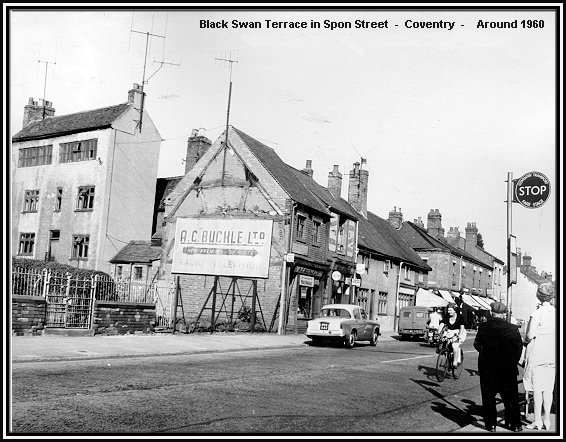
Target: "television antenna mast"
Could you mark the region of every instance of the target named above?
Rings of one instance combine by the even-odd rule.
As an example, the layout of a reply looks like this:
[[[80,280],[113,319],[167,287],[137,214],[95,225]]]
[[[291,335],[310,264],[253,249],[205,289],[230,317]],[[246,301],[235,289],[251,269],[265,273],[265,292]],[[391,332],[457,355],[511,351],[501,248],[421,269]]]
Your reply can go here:
[[[48,65],[51,64],[56,64],[56,62],[54,62],[43,60],[38,60],[38,63],[45,63],[45,77],[44,81],[43,98],[43,110],[42,119],[45,119],[45,114],[46,100],[45,102],[46,96],[46,85],[47,77]]]
[[[230,76],[228,100],[226,125],[225,134],[224,149],[223,156],[222,177],[221,186],[224,187],[225,166],[226,154],[226,150],[228,146],[228,132],[230,109],[231,98],[232,86],[232,71],[233,63],[239,62],[231,59],[231,54],[229,59],[221,58],[214,58],[217,60],[228,62],[230,66]]]

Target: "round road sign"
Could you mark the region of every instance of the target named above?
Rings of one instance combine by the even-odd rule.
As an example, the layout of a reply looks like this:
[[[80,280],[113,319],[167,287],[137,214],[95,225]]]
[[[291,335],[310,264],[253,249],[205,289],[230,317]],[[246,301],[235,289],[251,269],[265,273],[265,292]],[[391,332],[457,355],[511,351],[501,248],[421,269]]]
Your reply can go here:
[[[530,172],[523,175],[522,177],[515,181],[515,201],[528,208],[537,208],[543,205],[548,199],[550,192],[550,183],[548,178],[543,174],[539,172]]]

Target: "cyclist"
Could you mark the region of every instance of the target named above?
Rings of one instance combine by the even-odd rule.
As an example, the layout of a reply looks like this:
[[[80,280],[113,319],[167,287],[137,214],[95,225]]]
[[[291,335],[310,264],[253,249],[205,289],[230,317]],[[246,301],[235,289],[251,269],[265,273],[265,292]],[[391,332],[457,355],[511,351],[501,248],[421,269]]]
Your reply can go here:
[[[450,340],[454,354],[454,367],[458,367],[461,361],[461,357],[460,346],[464,341],[466,337],[466,331],[462,317],[457,312],[457,307],[455,303],[450,303],[447,307],[447,318],[440,324],[439,335]]]

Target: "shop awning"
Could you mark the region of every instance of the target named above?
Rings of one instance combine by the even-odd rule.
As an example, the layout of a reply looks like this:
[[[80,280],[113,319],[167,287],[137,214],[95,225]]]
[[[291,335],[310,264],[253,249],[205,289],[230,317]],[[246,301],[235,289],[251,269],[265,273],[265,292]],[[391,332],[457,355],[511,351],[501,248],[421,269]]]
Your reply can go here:
[[[444,307],[448,305],[448,301],[430,291],[426,290],[422,288],[419,288],[416,295],[416,299],[415,306],[434,307]]]
[[[482,306],[481,308],[484,310],[491,310],[491,302],[494,302],[490,299],[488,302],[487,298],[483,298],[478,296],[471,295],[472,299]]]
[[[486,308],[481,304],[473,299],[471,295],[463,294],[461,296],[463,302],[473,309],[475,310],[480,309],[484,310]]]
[[[441,297],[447,301],[449,303],[453,303],[455,302],[454,299],[450,293],[446,290],[438,290],[438,293],[439,291]]]

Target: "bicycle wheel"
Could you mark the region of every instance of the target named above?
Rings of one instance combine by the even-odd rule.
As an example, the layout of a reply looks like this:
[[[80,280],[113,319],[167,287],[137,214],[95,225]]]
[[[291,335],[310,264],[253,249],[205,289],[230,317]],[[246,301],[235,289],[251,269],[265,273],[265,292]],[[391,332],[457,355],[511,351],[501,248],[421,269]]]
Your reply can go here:
[[[446,349],[442,349],[438,355],[437,359],[436,368],[436,377],[438,382],[442,382],[446,377],[448,371],[449,365],[448,353]]]
[[[455,368],[452,364],[452,372],[454,379],[458,379],[460,376],[462,372],[463,368],[463,361],[464,359],[462,350],[460,348],[460,364]]]

